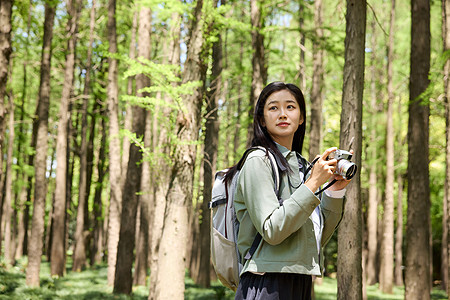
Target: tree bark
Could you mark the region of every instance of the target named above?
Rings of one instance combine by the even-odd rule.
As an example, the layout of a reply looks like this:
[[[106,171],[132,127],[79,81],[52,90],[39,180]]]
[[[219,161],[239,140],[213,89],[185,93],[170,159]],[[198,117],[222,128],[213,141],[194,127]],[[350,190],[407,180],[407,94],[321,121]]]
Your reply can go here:
[[[5,191],[3,205],[3,214],[5,218],[5,238],[4,236],[5,244],[4,248],[6,253],[4,254],[7,264],[12,265],[15,263],[15,235],[13,231],[14,228],[15,218],[13,218],[13,209],[12,205],[13,191],[13,167],[13,149],[15,136],[14,119],[14,102],[11,94],[9,100],[9,112],[8,125],[9,129],[7,155],[6,170]]]
[[[217,161],[217,155],[219,131],[219,122],[218,113],[219,99],[221,95],[222,75],[221,77],[222,67],[222,40],[219,33],[217,42],[213,43],[211,84],[209,92],[207,95],[206,112],[205,138],[204,147],[203,176],[204,187],[203,192],[203,201],[201,205],[200,242],[200,253],[196,283],[203,287],[210,287],[210,282],[210,211],[208,205],[212,197],[211,193],[213,184]],[[224,5],[223,1],[220,5]]]
[[[81,131],[80,160],[79,189],[78,198],[77,219],[75,235],[75,249],[73,257],[73,271],[81,271],[86,265],[86,236],[89,232],[86,232],[88,212],[88,201],[90,188],[87,184],[91,182],[88,179],[89,172],[88,171],[88,138],[87,134],[88,130],[88,110],[90,99],[90,86],[92,58],[92,50],[94,39],[95,20],[96,16],[95,11],[96,1],[93,0],[90,15],[90,25],[89,42],[87,54],[86,73],[85,77],[84,88],[81,111],[82,116],[81,123]]]
[[[150,268],[151,272],[150,277],[150,287],[148,299],[156,299],[156,286],[158,279],[159,268],[158,262],[160,243],[162,234],[164,219],[164,214],[166,206],[166,194],[169,189],[170,183],[170,168],[164,157],[170,155],[172,148],[172,143],[171,139],[167,133],[170,130],[168,126],[159,126],[159,135],[157,129],[154,125],[153,130],[153,145],[162,150],[158,152],[160,155],[157,166],[153,167],[152,180],[154,183],[154,203],[151,207],[150,219],[151,225],[151,247]],[[180,65],[180,47],[181,17],[178,12],[173,12],[171,17],[170,26],[170,30],[165,44],[168,50],[163,52],[168,54],[163,59],[164,62],[179,67]],[[173,112],[168,108],[163,108],[163,116],[170,116]],[[172,103],[174,102],[169,95],[165,95],[163,100],[167,103]],[[176,82],[171,84],[176,87]]]
[[[4,100],[6,93],[6,87],[8,79],[8,71],[10,63],[10,56],[12,52],[11,37],[12,26],[11,22],[12,12],[13,0],[2,0],[0,3],[0,153],[3,153],[3,141],[7,110],[4,106]],[[0,157],[0,180],[4,179],[3,172],[3,159],[4,158]]]
[[[306,76],[305,51],[306,47],[305,46],[306,38],[304,26],[305,5],[305,1],[303,0],[298,0],[299,8],[299,25],[300,41],[300,45],[299,76],[299,81],[300,85],[299,85],[302,91],[305,91],[306,87]],[[322,1],[320,0],[320,5],[315,3],[315,5],[322,6]],[[317,54],[316,53],[315,51],[313,55]],[[317,25],[316,21],[315,19],[315,24]]]
[[[430,269],[430,207],[429,184],[429,148],[429,108],[428,99],[422,98],[429,84],[430,56],[430,2],[426,0],[412,0],[411,7],[412,14],[410,72],[410,96],[408,130],[408,196],[406,264],[405,279],[405,299],[430,299],[431,286]],[[426,162],[421,164],[417,161]]]
[[[65,271],[65,234],[66,212],[67,174],[67,164],[68,126],[70,117],[69,106],[70,98],[73,86],[75,63],[75,56],[77,37],[78,18],[81,7],[81,0],[70,0],[68,7],[68,14],[71,16],[68,21],[67,28],[67,35],[69,38],[67,48],[66,62],[63,87],[60,103],[60,108],[56,146],[57,164],[55,194],[55,203],[53,219],[53,231],[51,261],[51,275],[63,276]],[[74,266],[78,266],[77,256],[75,255]],[[79,221],[77,216],[77,223]]]
[[[141,184],[142,166],[141,161],[143,156],[140,147],[134,143],[130,145],[130,152],[125,185],[123,194],[120,233],[117,256],[117,261],[114,285],[114,292],[119,293],[130,294],[132,289],[132,268],[134,257],[136,222],[136,217],[139,198],[137,193],[140,192]],[[143,58],[149,60],[151,55],[151,12],[150,8],[142,7],[139,13],[138,40],[138,56]],[[134,106],[132,111],[133,117],[132,131],[138,138],[145,137],[146,112],[144,108],[138,106]],[[150,85],[150,79],[144,74],[137,74],[136,79],[137,97],[144,97],[148,95],[140,90]]]
[[[105,120],[102,116],[101,121],[101,128],[98,130],[101,130],[102,136],[100,147],[98,155],[97,168],[98,180],[95,188],[93,210],[94,219],[93,220],[93,240],[91,254],[91,265],[101,262],[103,254],[104,220],[102,213],[102,209],[103,205],[102,200],[102,192],[104,185],[104,178],[106,174],[106,139],[107,141],[106,131]],[[101,107],[101,114],[104,115],[106,114],[106,110]],[[94,107],[99,107],[100,109],[99,101],[96,101],[96,105]],[[91,134],[94,134],[94,130],[91,130]],[[96,109],[94,109],[94,114],[95,116]]]
[[[144,159],[142,163],[141,189],[141,193],[139,205],[140,214],[139,215],[139,228],[137,236],[136,251],[136,257],[134,277],[134,285],[141,285],[145,287],[146,283],[148,264],[149,240],[149,232],[150,216],[149,209],[152,196],[150,163],[148,159]],[[145,125],[144,144],[145,147],[151,149],[152,133],[151,112],[146,112],[146,119],[148,120]]]
[[[380,268],[380,288],[382,292],[390,294],[393,292],[394,274],[394,221],[395,217],[394,212],[394,183],[395,179],[394,166],[394,140],[395,136],[393,120],[394,92],[393,87],[393,70],[394,38],[395,30],[394,26],[395,22],[395,0],[391,0],[390,25],[388,46],[387,47],[387,86],[388,98],[386,118],[386,178],[385,195],[383,221],[383,235],[382,250]]]
[[[369,171],[369,190],[367,208],[367,262],[365,270],[366,272],[366,281],[368,285],[372,285],[377,282],[378,266],[377,262],[378,240],[377,234],[378,220],[378,199],[377,176],[378,172],[377,167],[377,150],[376,139],[377,135],[376,130],[377,118],[376,101],[376,65],[375,50],[373,50],[371,57],[371,89],[371,100],[370,104],[372,112],[370,116],[371,120],[370,143],[368,150],[370,156]],[[376,43],[375,21],[371,21],[372,37],[371,41],[373,49]]]
[[[155,288],[156,299],[184,299],[184,282],[188,219],[188,209],[192,200],[192,191],[196,153],[196,146],[193,142],[198,140],[201,106],[203,98],[207,66],[206,61],[206,55],[209,51],[209,47],[205,42],[208,32],[208,26],[205,22],[211,14],[212,4],[210,0],[198,0],[193,13],[193,19],[190,28],[188,47],[184,69],[182,83],[193,82],[200,82],[200,86],[195,89],[192,95],[183,96],[183,109],[178,113],[176,129],[178,141],[173,157],[173,166],[171,172],[170,187],[167,193],[167,204],[165,213],[164,226],[159,252],[158,267],[158,276]]]
[[[250,102],[248,114],[249,120],[253,119],[254,108],[260,93],[267,81],[267,72],[264,43],[264,36],[262,32],[264,25],[264,19],[262,15],[262,4],[261,0],[250,0],[251,15],[251,21],[252,31],[251,29],[253,55],[252,56],[252,79],[250,95]],[[250,145],[253,135],[253,131],[252,122],[249,122],[248,133],[247,146]]]
[[[46,165],[47,161],[48,119],[50,91],[50,74],[52,49],[51,44],[53,36],[53,27],[56,10],[56,6],[47,2],[45,4],[45,14],[43,44],[41,61],[40,82],[38,103],[36,111],[36,116],[33,123],[33,133],[36,132],[35,138],[33,142],[36,146],[36,155],[34,160],[35,176],[35,184],[32,223],[30,240],[28,244],[28,264],[26,274],[26,285],[33,287],[39,287],[39,278],[41,258],[43,247],[44,221],[45,213],[45,201],[47,192]]]
[[[314,3],[315,10],[314,14],[315,34],[315,41],[313,41],[313,73],[311,93],[311,113],[310,124],[309,161],[312,161],[316,155],[320,154],[320,143],[322,136],[322,111],[323,93],[322,91],[324,83],[324,72],[323,63],[324,51],[321,44],[323,39],[322,18],[322,0],[316,0]]]
[[[121,172],[119,126],[118,93],[117,72],[117,61],[114,57],[110,56],[108,60],[109,69],[108,74],[108,84],[107,89],[108,105],[109,127],[109,169],[110,195],[108,231],[108,272],[107,277],[109,285],[113,285],[115,273],[117,254],[117,249],[119,238],[122,195],[121,182]],[[117,53],[116,15],[116,0],[109,0],[108,5],[108,31],[109,53],[113,54]]]
[[[450,286],[449,282],[450,272],[450,266],[449,262],[450,252],[450,238],[449,234],[450,230],[450,219],[449,215],[450,211],[450,119],[450,59],[446,59],[444,67],[444,89],[445,109],[446,131],[446,172],[443,205],[444,212],[442,224],[443,228],[442,247],[442,266],[441,271],[442,283],[442,287],[450,296]],[[444,53],[450,51],[450,1],[442,0],[442,32],[444,45],[443,46]]]
[[[354,149],[354,162],[361,167],[362,135],[362,103],[364,84],[365,33],[366,29],[366,0],[348,0],[347,3],[344,74],[340,133],[340,149]],[[362,299],[362,208],[361,201],[360,172],[358,172],[353,179],[347,190],[347,200],[345,204],[345,212],[338,233],[338,262],[337,266],[338,272],[337,276],[338,282],[338,299]]]

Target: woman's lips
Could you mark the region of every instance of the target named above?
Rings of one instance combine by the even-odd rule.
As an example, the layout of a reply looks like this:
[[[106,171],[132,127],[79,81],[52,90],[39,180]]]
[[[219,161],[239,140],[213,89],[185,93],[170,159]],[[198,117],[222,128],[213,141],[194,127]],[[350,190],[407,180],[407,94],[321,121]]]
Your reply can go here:
[[[281,122],[277,124],[277,126],[284,127],[289,126],[289,123],[285,122]]]

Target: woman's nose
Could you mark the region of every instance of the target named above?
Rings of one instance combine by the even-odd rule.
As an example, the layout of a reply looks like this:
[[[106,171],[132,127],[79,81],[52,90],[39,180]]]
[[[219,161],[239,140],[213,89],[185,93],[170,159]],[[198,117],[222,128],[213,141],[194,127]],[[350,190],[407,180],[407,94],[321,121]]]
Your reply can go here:
[[[282,109],[280,110],[279,119],[286,119],[287,117],[287,116],[284,109]]]

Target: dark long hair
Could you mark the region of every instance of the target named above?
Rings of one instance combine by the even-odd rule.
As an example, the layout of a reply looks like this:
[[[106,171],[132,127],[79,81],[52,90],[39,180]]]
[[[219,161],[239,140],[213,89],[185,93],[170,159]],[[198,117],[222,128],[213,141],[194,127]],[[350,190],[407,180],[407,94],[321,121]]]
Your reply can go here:
[[[286,159],[281,153],[266,128],[263,124],[264,118],[264,107],[269,96],[275,92],[283,90],[288,90],[294,97],[299,105],[303,121],[303,122],[298,128],[294,135],[292,146],[292,150],[301,154],[302,150],[306,127],[306,107],[304,97],[300,89],[295,85],[290,83],[276,82],[272,82],[265,87],[261,92],[255,107],[253,119],[253,137],[251,143],[251,147],[261,146],[265,148],[268,156],[268,151],[272,152],[281,166],[279,166],[282,174],[290,171],[289,165]],[[224,180],[228,183],[229,181],[245,161],[246,157],[242,157],[238,163],[229,169]]]

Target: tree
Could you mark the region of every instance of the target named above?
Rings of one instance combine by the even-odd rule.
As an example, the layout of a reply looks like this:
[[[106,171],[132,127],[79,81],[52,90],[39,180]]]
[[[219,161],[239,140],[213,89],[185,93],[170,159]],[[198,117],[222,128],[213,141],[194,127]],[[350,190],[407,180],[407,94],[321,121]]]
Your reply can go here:
[[[5,106],[4,101],[6,94],[6,85],[7,87],[11,51],[12,53],[11,36],[12,27],[11,22],[13,0],[7,0],[0,3],[0,156],[3,156],[3,141],[5,134],[4,134],[6,123],[7,110]],[[3,192],[3,182],[4,178],[3,167],[3,157],[0,157],[0,187]],[[1,225],[2,214],[1,210],[2,206],[0,206],[0,223]],[[0,250],[1,248],[2,233],[0,229]],[[0,196],[0,204],[3,203],[3,196]]]
[[[311,162],[320,152],[320,142],[322,138],[322,124],[323,120],[322,116],[323,88],[324,82],[323,78],[324,74],[323,65],[324,50],[322,48],[323,35],[322,22],[322,0],[318,0],[314,1],[315,8],[314,19],[316,36],[313,42],[313,73],[311,93],[311,108],[310,127],[309,158]]]
[[[443,205],[444,212],[442,226],[443,226],[442,249],[442,267],[441,272],[443,289],[447,291],[447,294],[450,294],[450,284],[449,286],[450,268],[449,262],[450,252],[449,236],[450,228],[450,216],[449,218],[450,210],[450,59],[448,55],[450,51],[450,2],[443,0],[442,3],[442,31],[444,46],[443,44],[445,59],[444,70],[444,89],[446,130],[446,164],[445,183]]]
[[[264,35],[262,31],[264,27],[263,7],[261,0],[250,0],[250,11],[252,31],[251,29],[253,55],[252,56],[252,78],[250,94],[249,116],[249,120],[253,120],[253,114],[255,105],[258,99],[259,95],[267,81],[267,70],[265,53],[264,42]],[[247,146],[251,143],[251,139],[253,135],[253,131],[252,122],[248,122]]]
[[[132,143],[130,146],[129,158],[124,189],[122,204],[122,213],[121,217],[119,241],[117,255],[116,269],[114,285],[114,292],[119,293],[130,294],[132,290],[132,267],[134,258],[136,219],[140,188],[141,184],[142,166],[141,161],[143,156],[139,145]],[[141,7],[139,14],[138,39],[138,58],[146,61],[150,60],[151,32],[151,9],[147,7]],[[133,119],[132,128],[132,132],[137,140],[144,138],[146,119],[146,109],[140,106],[134,105],[132,111]],[[145,74],[141,73],[136,75],[136,81],[137,97],[144,97],[149,95],[142,90],[150,86],[150,78]],[[141,213],[147,213],[144,209]]]
[[[219,130],[218,105],[221,94],[222,78],[221,74],[223,65],[222,62],[222,39],[219,33],[217,40],[213,45],[212,56],[212,64],[211,85],[206,98],[206,116],[204,149],[203,172],[203,180],[204,184],[203,195],[203,201],[201,205],[200,243],[199,260],[196,283],[203,287],[210,287],[210,221],[211,214],[208,206],[209,202],[212,197],[211,193],[217,161],[217,154]],[[221,5],[226,4],[221,1]]]
[[[47,182],[45,173],[47,160],[48,122],[50,91],[50,77],[52,50],[51,43],[52,43],[54,18],[56,13],[56,7],[54,3],[46,2],[45,7],[44,31],[41,64],[39,94],[38,103],[33,124],[33,138],[32,145],[35,145],[36,155],[34,160],[35,178],[34,198],[33,209],[32,223],[30,240],[28,244],[28,265],[26,273],[26,284],[33,287],[39,286],[39,275],[43,243],[45,208],[45,202],[47,190]]]
[[[122,194],[121,183],[120,139],[119,134],[118,88],[117,77],[118,68],[117,60],[113,55],[117,53],[116,13],[116,0],[108,0],[108,22],[107,27],[108,33],[109,49],[108,66],[109,64],[107,92],[108,104],[109,130],[109,170],[110,194],[108,232],[108,284],[113,286],[115,273],[117,254],[117,248],[119,240],[120,222]]]
[[[408,130],[408,199],[406,245],[405,299],[430,299],[431,286],[430,269],[430,208],[429,167],[428,163],[418,164],[417,161],[429,162],[429,106],[426,91],[429,84],[430,56],[430,2],[426,0],[411,0],[411,45],[409,90],[410,88]]]
[[[394,142],[395,136],[394,132],[393,117],[394,94],[393,85],[393,59],[395,10],[395,0],[391,0],[390,26],[389,35],[389,40],[387,50],[387,82],[388,98],[386,118],[386,179],[385,196],[383,220],[383,237],[381,258],[380,271],[380,289],[385,293],[392,293],[394,274],[394,221],[395,217],[394,212],[394,183],[395,179],[394,166]]]
[[[205,41],[209,33],[210,19],[212,15],[212,0],[198,0],[194,9],[190,28],[187,54],[182,77],[182,83],[194,82],[198,84],[191,95],[182,96],[182,107],[177,118],[176,128],[177,136],[177,143],[173,152],[173,163],[169,180],[171,184],[167,193],[165,217],[159,252],[157,281],[155,287],[156,299],[182,299],[184,295],[184,282],[188,219],[188,208],[192,200],[192,194],[193,178],[196,155],[196,147],[194,142],[198,140],[198,135],[200,127],[200,119],[201,105],[203,101],[204,87],[207,67],[206,62],[206,55],[209,51],[209,46]]]
[[[63,276],[65,271],[65,248],[66,216],[67,154],[68,125],[70,116],[69,105],[74,79],[76,40],[77,36],[78,18],[81,7],[81,0],[71,0],[68,4],[67,12],[70,17],[67,24],[67,35],[68,39],[67,46],[66,65],[65,70],[63,88],[60,102],[60,106],[56,150],[57,160],[56,181],[53,220],[53,229],[52,250],[51,271],[52,275]],[[74,266],[80,268],[78,264],[77,256],[75,254]]]
[[[364,83],[365,34],[366,24],[366,0],[347,0],[346,24],[344,78],[342,99],[340,149],[354,149],[354,156],[356,165],[361,166],[362,134],[362,103]],[[344,216],[338,232],[338,299],[362,299],[362,211],[360,189],[360,173],[358,172],[353,179],[353,183],[348,188]]]

